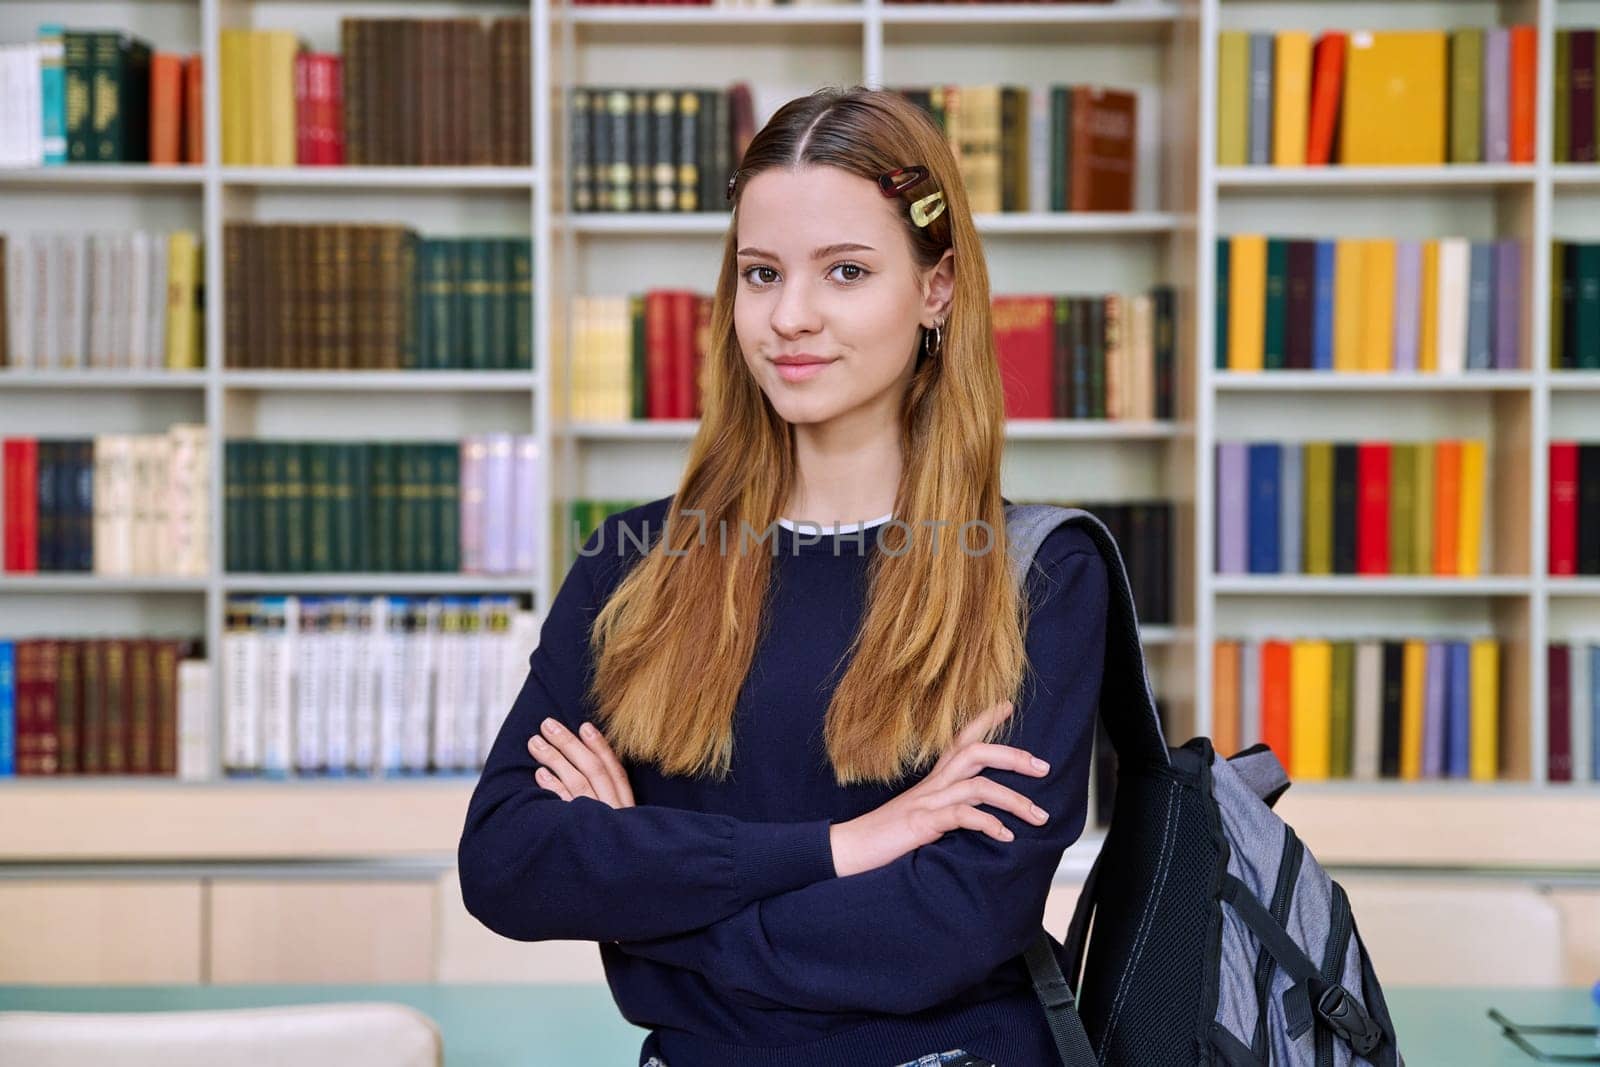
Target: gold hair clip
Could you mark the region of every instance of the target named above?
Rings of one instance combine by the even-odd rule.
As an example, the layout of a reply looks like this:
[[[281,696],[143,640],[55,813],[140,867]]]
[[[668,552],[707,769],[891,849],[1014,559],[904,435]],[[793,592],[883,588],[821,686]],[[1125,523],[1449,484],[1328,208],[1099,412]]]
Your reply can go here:
[[[918,227],[925,227],[944,212],[946,206],[942,191],[936,191],[911,204],[910,211],[912,219]]]

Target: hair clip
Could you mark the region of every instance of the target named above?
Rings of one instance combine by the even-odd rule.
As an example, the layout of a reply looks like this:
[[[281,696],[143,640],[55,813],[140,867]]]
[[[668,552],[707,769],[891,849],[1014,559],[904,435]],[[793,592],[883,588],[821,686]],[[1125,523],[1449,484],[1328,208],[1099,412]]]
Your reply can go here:
[[[730,202],[733,200],[735,192],[738,176],[738,172],[736,169],[730,176],[727,182],[725,196],[726,200]]]
[[[912,203],[910,210],[911,216],[917,227],[925,227],[945,211],[945,203],[942,191],[936,191]]]
[[[907,167],[897,168],[878,176],[878,182],[883,195],[887,197],[897,196],[928,177],[929,172],[926,167],[917,165]]]

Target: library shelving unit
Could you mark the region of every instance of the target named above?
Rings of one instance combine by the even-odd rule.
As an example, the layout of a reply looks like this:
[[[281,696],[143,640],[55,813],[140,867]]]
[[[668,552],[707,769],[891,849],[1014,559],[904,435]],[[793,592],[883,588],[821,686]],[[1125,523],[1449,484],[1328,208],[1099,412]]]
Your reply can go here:
[[[649,499],[672,491],[693,422],[576,423],[566,417],[571,354],[565,314],[573,295],[618,295],[671,284],[711,292],[727,215],[572,214],[565,199],[566,95],[576,85],[752,85],[758,124],[786,100],[825,83],[878,85],[1102,83],[1140,91],[1141,138],[1134,212],[1117,215],[1021,213],[979,218],[995,293],[1135,292],[1165,282],[1178,291],[1177,415],[1170,423],[1012,422],[1005,485],[1012,499],[1169,499],[1174,503],[1174,624],[1145,630],[1153,681],[1172,710],[1174,741],[1210,731],[1211,643],[1219,636],[1295,633],[1306,618],[1328,633],[1477,627],[1503,639],[1506,783],[1302,783],[1283,808],[1326,863],[1540,868],[1600,864],[1600,841],[1572,833],[1600,810],[1595,790],[1543,783],[1543,645],[1550,636],[1577,630],[1600,604],[1600,581],[1544,578],[1546,445],[1552,433],[1585,429],[1600,411],[1600,378],[1548,371],[1548,242],[1600,236],[1600,167],[1550,165],[1551,38],[1557,24],[1600,25],[1596,2],[1211,0],[964,6],[867,3],[769,9],[566,7],[539,0],[110,0],[81,7],[26,0],[0,5],[0,39],[31,39],[41,21],[123,27],[168,49],[204,55],[207,145],[218,146],[218,31],[230,27],[293,28],[316,50],[337,50],[341,15],[530,14],[534,159],[530,168],[82,166],[0,173],[0,228],[194,229],[206,246],[206,369],[195,373],[0,373],[0,424],[7,435],[159,431],[175,421],[202,422],[211,429],[213,525],[209,574],[199,579],[0,575],[0,623],[8,637],[44,633],[202,633],[213,651],[220,645],[225,597],[234,592],[523,592],[541,613],[559,586],[568,554],[565,501],[581,497]],[[1539,163],[1527,166],[1270,170],[1215,166],[1216,36],[1220,29],[1442,27],[1518,21],[1539,24]],[[405,221],[425,234],[531,236],[535,298],[532,372],[306,372],[227,369],[223,347],[222,225],[236,221]],[[1373,234],[1515,236],[1529,241],[1526,369],[1489,380],[1311,380],[1305,375],[1234,376],[1213,370],[1214,240],[1245,231],[1337,237]],[[452,438],[492,428],[536,435],[545,467],[539,528],[552,534],[533,575],[230,575],[222,569],[222,441],[227,437]],[[1219,439],[1403,436],[1401,429],[1435,437],[1480,434],[1490,441],[1489,567],[1471,580],[1262,578],[1213,574],[1213,448]],[[0,785],[0,861],[374,857],[453,853],[471,778],[182,782],[121,778],[11,780]]]

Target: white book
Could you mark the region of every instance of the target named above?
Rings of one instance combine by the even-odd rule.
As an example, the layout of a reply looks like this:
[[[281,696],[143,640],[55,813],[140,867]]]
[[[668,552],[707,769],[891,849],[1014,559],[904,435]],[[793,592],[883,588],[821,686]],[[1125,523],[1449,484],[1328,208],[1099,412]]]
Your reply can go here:
[[[1573,782],[1587,782],[1594,779],[1592,738],[1594,717],[1592,713],[1589,645],[1581,640],[1572,640],[1569,650],[1569,704],[1571,711],[1570,741]]]
[[[177,776],[180,781],[205,781],[211,779],[211,732],[213,719],[210,691],[211,665],[207,660],[189,659],[179,662],[176,681],[178,750],[177,755]]]
[[[485,503],[484,475],[487,450],[485,438],[477,433],[462,438],[460,453],[459,524],[461,570],[465,573],[483,573],[483,562]]]
[[[209,542],[209,439],[207,427],[202,424],[179,423],[169,427],[167,434],[168,505],[162,540],[168,548],[170,573],[188,576],[203,576],[208,572]]]
[[[1029,212],[1044,213],[1050,211],[1052,135],[1050,123],[1051,111],[1051,94],[1048,86],[1035,86],[1028,89],[1029,151]]]
[[[295,656],[296,692],[294,722],[294,768],[298,774],[315,774],[325,767],[325,734],[324,707],[326,683],[325,658],[324,597],[303,597],[300,602],[300,627]]]
[[[537,440],[532,434],[517,435],[514,442],[510,561],[512,572],[518,574],[532,574],[538,541],[537,502],[543,491],[542,468]]]
[[[146,231],[130,231],[125,236],[127,243],[127,309],[128,323],[126,349],[128,366],[135,369],[145,369],[151,366],[149,346],[149,276],[151,241]]]
[[[7,307],[8,357],[11,366],[26,368],[38,366],[33,354],[32,324],[34,319],[29,312],[35,301],[35,281],[30,268],[32,260],[31,242],[33,238],[25,232],[11,232],[6,235],[6,291],[4,295]]]
[[[262,653],[263,632],[258,628],[254,599],[246,597],[230,597],[226,609],[226,626],[222,641],[223,701],[223,730],[222,767],[225,772],[252,773],[262,769]]]
[[[292,745],[296,677],[294,671],[299,633],[300,612],[298,598],[294,596],[260,597],[263,630],[261,658],[262,690],[262,770],[271,777],[286,777],[290,772],[294,753]]]
[[[80,231],[57,234],[60,251],[60,268],[56,278],[61,300],[61,318],[59,322],[59,365],[66,368],[81,368],[87,366],[88,294],[88,235]]]
[[[1468,300],[1470,276],[1470,243],[1464,238],[1442,238],[1438,244],[1438,287],[1437,372],[1443,374],[1460,374],[1465,368],[1468,327]]]
[[[326,599],[323,638],[325,649],[324,669],[325,673],[323,712],[326,738],[325,767],[330,774],[344,774],[351,768],[353,676],[355,635],[353,631],[355,598],[331,597]]]
[[[378,672],[383,642],[386,638],[382,626],[382,611],[377,606],[382,598],[352,597],[349,624],[352,630],[351,651],[351,725],[350,764],[358,773],[369,774],[377,770],[377,752]]]
[[[150,575],[171,573],[171,561],[164,538],[168,511],[170,447],[166,434],[140,434],[133,437],[132,462],[133,474],[132,529],[132,574]]]
[[[51,234],[38,232],[30,243],[32,258],[30,268],[34,276],[34,304],[26,311],[34,318],[31,330],[34,346],[34,367],[48,369],[56,369],[56,335],[51,278],[53,255]]]
[[[452,767],[458,770],[471,770],[478,766],[478,747],[485,640],[481,624],[480,598],[463,598],[460,613],[462,661],[459,666],[458,685]]]
[[[112,355],[113,287],[112,281],[113,257],[112,251],[113,234],[96,232],[89,237],[89,365],[98,368],[115,366]]]
[[[1261,647],[1259,640],[1242,639],[1240,643],[1240,710],[1239,739],[1240,749],[1247,748],[1262,741],[1261,713],[1261,678],[1260,669]]]
[[[462,686],[461,676],[464,662],[462,646],[463,630],[461,622],[463,606],[459,597],[444,597],[439,602],[439,631],[435,639],[436,665],[436,691],[430,733],[431,766],[437,769],[448,769],[455,765],[458,721],[461,716],[458,702]]]
[[[408,603],[405,630],[405,697],[400,742],[402,772],[421,773],[428,769],[431,714],[433,709],[436,672],[436,640],[439,628],[440,607],[436,598],[414,597]]]
[[[166,338],[168,271],[168,235],[164,233],[150,234],[148,256],[148,271],[145,302],[147,320],[146,355],[145,366],[154,369],[166,368]]]
[[[495,432],[484,435],[487,449],[484,470],[485,503],[483,529],[483,569],[486,574],[503,574],[509,572],[511,561],[512,518],[514,495],[514,435],[504,432]]]
[[[1375,781],[1381,774],[1383,671],[1383,655],[1382,642],[1377,640],[1361,640],[1355,646],[1353,689],[1353,719],[1352,778]]]
[[[402,738],[407,696],[407,661],[409,645],[406,629],[410,617],[409,598],[388,596],[374,598],[374,632],[380,639],[377,646],[378,686],[378,734],[375,769],[381,774],[398,774],[402,768]]]
[[[93,441],[92,505],[94,518],[93,533],[93,568],[97,575],[129,575],[133,573],[132,535],[133,473],[131,468],[132,436],[120,434],[97,434]]]
[[[110,312],[110,353],[113,366],[122,370],[132,366],[130,358],[131,348],[130,339],[132,279],[132,241],[129,232],[117,232],[110,237],[111,267],[109,282],[111,289]]]

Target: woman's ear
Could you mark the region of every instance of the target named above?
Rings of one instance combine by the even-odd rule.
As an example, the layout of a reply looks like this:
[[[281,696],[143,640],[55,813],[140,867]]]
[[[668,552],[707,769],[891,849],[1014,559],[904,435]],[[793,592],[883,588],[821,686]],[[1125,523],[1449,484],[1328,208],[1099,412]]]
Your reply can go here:
[[[944,322],[948,312],[948,307],[953,297],[954,279],[954,248],[945,250],[939,262],[924,275],[923,289],[924,295],[924,326],[930,326]]]

